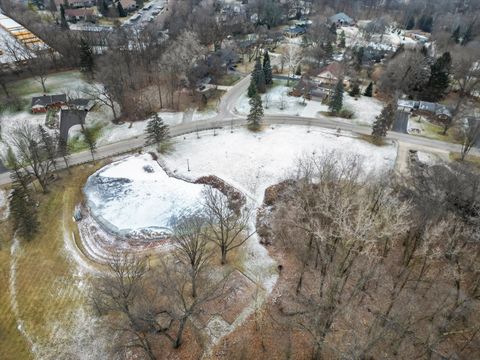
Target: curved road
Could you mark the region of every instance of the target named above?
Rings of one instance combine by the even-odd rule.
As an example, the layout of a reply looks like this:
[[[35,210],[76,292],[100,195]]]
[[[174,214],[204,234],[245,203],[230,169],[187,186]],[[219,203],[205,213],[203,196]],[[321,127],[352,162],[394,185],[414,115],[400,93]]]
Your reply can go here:
[[[211,119],[170,126],[170,134],[173,136],[178,136],[183,134],[215,128],[242,125],[246,123],[246,117],[236,113],[235,106],[240,95],[247,91],[249,83],[249,77],[247,76],[237,83],[235,86],[231,87],[223,97],[219,105],[218,114]],[[287,115],[276,116],[268,115],[262,120],[268,124],[278,124],[305,125],[358,133],[367,135],[371,133],[371,128],[367,126],[363,126],[341,121],[326,117],[312,118]],[[393,132],[389,132],[387,139],[398,141],[400,145],[410,148],[427,148],[435,151],[450,152],[452,151],[459,152],[462,146],[458,145],[407,134]],[[96,152],[96,159],[102,159],[128,152],[142,148],[145,142],[145,136],[143,135],[137,137],[106,145],[98,148]],[[89,151],[84,151],[78,153],[72,154],[69,161],[70,165],[76,165],[92,161]],[[4,185],[11,182],[8,172],[0,175],[0,185]],[[58,163],[60,168],[63,166],[63,160],[59,159]],[[472,153],[479,154],[479,149],[473,149]]]

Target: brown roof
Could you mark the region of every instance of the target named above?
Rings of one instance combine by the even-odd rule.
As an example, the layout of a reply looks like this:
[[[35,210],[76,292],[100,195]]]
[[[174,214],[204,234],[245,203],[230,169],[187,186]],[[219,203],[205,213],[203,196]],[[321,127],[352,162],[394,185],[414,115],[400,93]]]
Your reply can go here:
[[[333,74],[338,77],[342,74],[343,70],[343,65],[338,62],[334,62],[325,67],[320,70],[317,76],[320,76],[325,73],[329,72]]]
[[[120,2],[123,8],[125,9],[129,9],[137,5],[135,0],[120,0]]]

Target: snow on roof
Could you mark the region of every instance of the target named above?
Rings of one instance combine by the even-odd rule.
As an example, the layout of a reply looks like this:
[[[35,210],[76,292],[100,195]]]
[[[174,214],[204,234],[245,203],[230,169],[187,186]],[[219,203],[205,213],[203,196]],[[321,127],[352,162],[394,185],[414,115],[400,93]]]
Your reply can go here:
[[[352,23],[353,21],[353,19],[344,13],[342,12],[341,12],[329,18],[330,22],[335,23],[339,22],[346,23]]]

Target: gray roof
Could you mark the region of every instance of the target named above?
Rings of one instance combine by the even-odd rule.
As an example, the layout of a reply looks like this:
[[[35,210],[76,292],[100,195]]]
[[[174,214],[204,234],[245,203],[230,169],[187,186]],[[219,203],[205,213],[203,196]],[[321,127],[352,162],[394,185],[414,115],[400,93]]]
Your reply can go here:
[[[45,107],[53,104],[60,103],[65,103],[67,99],[66,95],[64,94],[59,94],[55,95],[46,95],[32,98],[31,105],[32,107],[37,106],[41,106]]]
[[[405,100],[400,99],[397,104],[399,108],[403,108],[416,109],[426,111],[432,113],[436,115],[445,115],[451,117],[452,115],[450,109],[444,105],[436,103],[427,102],[423,101]]]
[[[344,13],[342,12],[339,13],[333,16],[329,19],[331,23],[336,23],[340,22],[345,23],[352,23],[353,21],[353,19]]]

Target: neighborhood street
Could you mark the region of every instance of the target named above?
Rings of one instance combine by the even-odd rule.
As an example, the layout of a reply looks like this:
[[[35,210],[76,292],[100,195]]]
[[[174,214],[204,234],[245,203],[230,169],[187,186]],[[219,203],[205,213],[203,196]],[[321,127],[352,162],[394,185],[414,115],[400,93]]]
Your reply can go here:
[[[246,117],[236,113],[235,106],[240,95],[246,92],[251,77],[246,76],[234,86],[223,96],[218,109],[218,115],[210,119],[171,126],[170,133],[172,137],[192,132],[216,128],[242,125],[246,124]],[[360,134],[367,135],[371,133],[371,128],[326,117],[313,118],[287,115],[275,116],[270,115],[264,117],[264,123],[271,125],[301,125],[318,127],[340,131],[348,131]],[[404,147],[414,149],[418,147],[445,152],[461,152],[461,146],[459,145],[402,133],[390,131],[385,139],[398,141]],[[102,159],[136,150],[142,148],[145,142],[145,135],[136,137],[99,147],[95,154],[96,159]],[[69,163],[73,166],[91,161],[90,151],[82,151],[71,155]],[[0,186],[11,182],[9,173],[2,173],[0,177]],[[472,149],[472,154],[479,154],[479,149]],[[59,167],[63,167],[63,160],[58,159]]]

